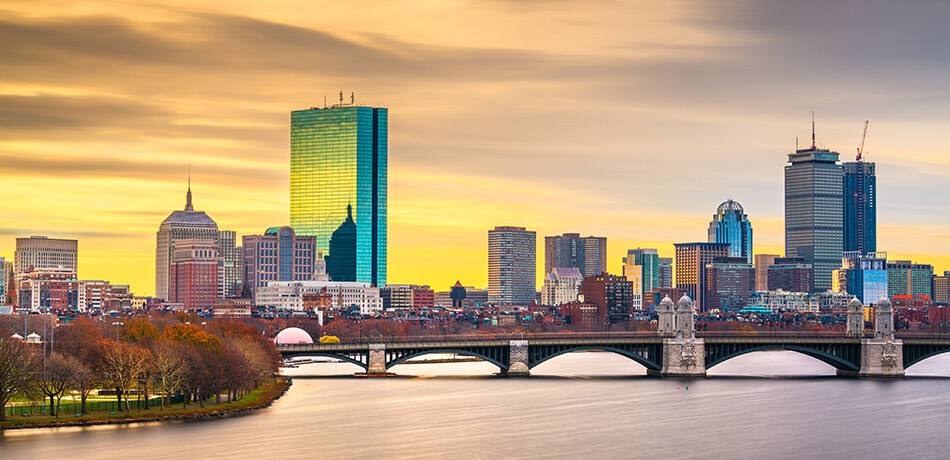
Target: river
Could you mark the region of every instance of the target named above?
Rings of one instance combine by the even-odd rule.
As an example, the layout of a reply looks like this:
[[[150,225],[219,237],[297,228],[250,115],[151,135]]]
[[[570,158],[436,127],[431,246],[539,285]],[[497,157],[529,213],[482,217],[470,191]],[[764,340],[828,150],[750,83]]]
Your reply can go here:
[[[950,426],[950,380],[927,375],[950,376],[950,356],[944,355],[916,364],[903,380],[867,380],[836,378],[832,367],[792,351],[751,353],[715,366],[703,381],[646,378],[644,368],[626,358],[606,353],[574,353],[555,358],[533,369],[534,376],[523,380],[492,377],[497,368],[485,362],[438,364],[404,364],[392,368],[400,377],[371,379],[331,376],[357,371],[354,365],[339,363],[312,364],[284,371],[295,376],[291,390],[271,407],[249,415],[207,421],[8,431],[0,436],[0,459],[222,458],[566,458],[833,458],[842,459],[947,458],[946,431]]]

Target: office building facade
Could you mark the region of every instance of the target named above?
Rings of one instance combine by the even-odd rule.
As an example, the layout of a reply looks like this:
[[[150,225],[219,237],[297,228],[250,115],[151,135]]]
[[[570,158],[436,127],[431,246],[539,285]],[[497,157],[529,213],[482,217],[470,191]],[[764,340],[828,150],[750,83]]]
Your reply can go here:
[[[843,163],[843,251],[848,252],[856,251],[863,253],[876,252],[876,182],[875,163],[871,162],[856,161]]]
[[[640,273],[642,281],[639,289],[641,293],[650,293],[655,289],[661,287],[660,282],[660,260],[657,249],[641,248],[627,250],[627,256],[623,258],[625,274],[627,270],[626,266],[641,266]]]
[[[768,282],[768,269],[775,259],[781,257],[780,255],[772,254],[756,254],[754,257],[755,265],[756,287],[756,291],[769,291]]]
[[[708,243],[729,243],[729,257],[745,257],[748,264],[753,264],[753,236],[751,224],[741,205],[737,202],[730,199],[720,204],[709,226],[708,233]]]
[[[713,263],[716,258],[727,257],[730,245],[726,243],[678,243],[674,245],[676,250],[675,263],[675,271],[676,287],[685,291],[689,297],[693,299],[698,311],[705,311],[705,299],[706,283],[705,268],[707,264]]]
[[[765,291],[777,291],[811,293],[812,266],[805,263],[803,258],[775,258],[767,270],[768,283]]]
[[[184,210],[174,211],[162,222],[156,235],[156,289],[155,296],[160,299],[171,300],[171,285],[170,281],[172,266],[171,265],[177,242],[181,240],[211,240],[216,247],[218,243],[219,233],[217,223],[204,212],[194,210],[192,199],[192,193],[189,185],[186,197],[186,204]]]
[[[524,227],[500,226],[488,232],[488,265],[489,283],[488,290],[489,302],[498,305],[513,305],[526,306],[532,304],[536,295],[536,231],[527,231]]]
[[[933,295],[932,297],[935,302],[945,304],[950,303],[950,271],[945,271],[942,276],[933,276],[932,291]]]
[[[213,239],[184,239],[175,241],[175,247],[170,264],[169,293],[169,302],[180,303],[185,310],[210,310],[213,306],[218,290],[218,279],[220,260],[217,244]]]
[[[628,265],[624,264],[622,276],[632,283],[632,308],[636,311],[642,310],[644,307],[643,275],[644,267],[640,265]]]
[[[800,149],[788,155],[789,164],[785,168],[785,257],[800,257],[813,267],[811,284],[814,292],[824,292],[832,288],[832,271],[840,267],[843,249],[843,231],[842,208],[843,199],[842,166],[838,163],[839,153],[817,148],[813,145],[810,149]]]
[[[244,256],[242,246],[237,245],[237,236],[235,231],[219,231],[218,242],[218,251],[221,262],[219,269],[218,298],[227,298],[240,296],[243,290],[244,268]]]
[[[242,242],[244,254],[243,263],[245,270],[244,276],[253,299],[257,300],[257,291],[269,282],[282,281],[309,281],[319,277],[321,273],[315,272],[316,260],[320,255],[316,249],[315,236],[297,236],[292,226],[270,227],[261,235],[245,235]]]
[[[577,233],[566,233],[559,236],[545,236],[545,273],[550,273],[555,268],[577,268],[583,276],[592,276],[606,272],[606,248],[607,242],[605,237],[582,237]]]
[[[65,268],[78,273],[78,240],[50,238],[43,236],[32,236],[28,238],[16,238],[16,246],[14,258],[15,273],[24,273],[32,269]]]
[[[675,281],[673,275],[673,258],[668,258],[660,257],[658,260],[658,289],[669,289],[673,288]]]
[[[542,295],[541,304],[548,306],[557,306],[566,303],[576,301],[579,295],[580,287],[584,277],[577,268],[566,268],[554,267],[551,272],[546,274],[541,293]]]
[[[583,302],[596,304],[604,314],[608,323],[613,324],[631,321],[633,312],[632,307],[632,299],[633,283],[622,276],[615,276],[607,274],[585,277],[581,285],[581,294],[583,298]]]
[[[833,291],[840,293],[846,293],[858,298],[865,305],[875,304],[880,298],[888,296],[888,277],[886,253],[882,252],[864,254],[856,251],[843,253],[840,268],[833,271],[834,280]]]
[[[896,260],[887,263],[888,295],[891,298],[898,295],[911,296],[924,296],[933,297],[932,283],[934,275],[933,266],[928,264],[917,264],[907,260]]]
[[[356,234],[355,281],[380,286],[386,285],[387,267],[388,146],[388,109],[341,104],[337,106],[293,111],[291,115],[291,150],[290,215],[291,225],[299,236],[315,236],[317,249],[325,252],[329,262],[339,256],[330,250],[330,237],[345,221],[352,219]]]
[[[713,310],[736,312],[746,307],[755,291],[755,269],[753,264],[747,262],[748,258],[741,256],[735,257],[722,257],[716,258],[710,263],[705,266],[705,291],[703,295],[706,311]]]

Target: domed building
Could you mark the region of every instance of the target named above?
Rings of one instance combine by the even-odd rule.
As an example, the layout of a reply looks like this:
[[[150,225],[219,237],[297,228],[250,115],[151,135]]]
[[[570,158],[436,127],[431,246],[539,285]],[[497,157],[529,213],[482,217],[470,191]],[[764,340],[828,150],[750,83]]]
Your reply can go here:
[[[314,343],[311,336],[305,330],[295,327],[291,327],[282,330],[275,336],[274,341],[276,345],[308,344],[312,344]]]
[[[709,243],[729,243],[729,257],[741,257],[746,258],[749,264],[753,264],[753,245],[751,224],[741,205],[735,201],[730,199],[720,204],[709,227],[708,238]]]

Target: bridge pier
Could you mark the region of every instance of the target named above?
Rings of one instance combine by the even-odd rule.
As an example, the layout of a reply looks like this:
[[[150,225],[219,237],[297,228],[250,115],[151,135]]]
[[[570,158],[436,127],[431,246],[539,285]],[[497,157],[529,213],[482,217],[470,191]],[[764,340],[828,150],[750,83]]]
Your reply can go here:
[[[706,377],[705,360],[705,345],[703,339],[689,338],[665,338],[663,344],[662,370],[658,371],[648,370],[648,374],[662,377],[701,378]]]
[[[838,375],[883,378],[904,377],[903,352],[903,345],[901,340],[889,339],[862,339],[861,344],[861,364],[859,372],[854,372],[838,370]]]
[[[509,343],[509,364],[508,369],[503,371],[503,374],[509,377],[526,377],[530,376],[530,369],[528,365],[529,358],[528,355],[528,340],[511,340]]]
[[[386,364],[386,344],[370,344],[369,346],[366,376],[384,376],[388,375]]]

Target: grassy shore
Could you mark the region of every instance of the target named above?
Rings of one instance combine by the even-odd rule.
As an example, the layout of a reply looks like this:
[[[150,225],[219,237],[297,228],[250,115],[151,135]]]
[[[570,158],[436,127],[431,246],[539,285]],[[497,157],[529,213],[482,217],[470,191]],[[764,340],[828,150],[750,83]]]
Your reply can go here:
[[[288,378],[280,377],[266,382],[240,399],[220,404],[210,404],[203,407],[171,408],[160,410],[156,408],[129,413],[121,412],[113,414],[105,413],[94,413],[78,416],[71,414],[54,417],[49,416],[35,417],[10,417],[0,423],[0,430],[12,429],[99,425],[104,424],[122,424],[146,422],[178,420],[196,420],[233,415],[252,411],[268,406],[286,392],[291,383]]]

